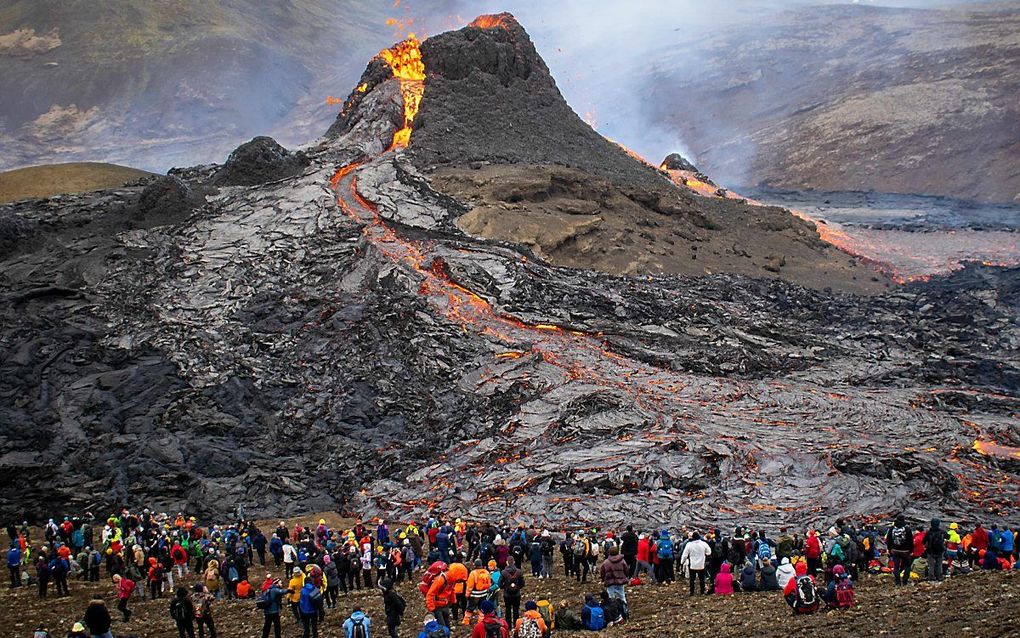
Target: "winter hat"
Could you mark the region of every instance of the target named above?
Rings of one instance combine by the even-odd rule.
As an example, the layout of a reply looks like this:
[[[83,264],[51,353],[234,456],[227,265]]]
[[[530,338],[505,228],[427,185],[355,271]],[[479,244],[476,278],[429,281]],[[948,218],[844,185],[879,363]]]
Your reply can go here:
[[[951,522],[950,529],[953,530],[957,530],[958,528],[958,523],[954,522],[952,524]]]
[[[435,622],[436,620],[435,616],[433,614],[429,613],[424,616],[423,623],[425,625],[427,625],[432,622]]]
[[[72,627],[72,632],[81,633],[85,632],[85,628],[83,624],[80,622],[76,622]]]
[[[302,574],[302,572],[300,568],[299,567],[295,567],[292,572],[292,574],[296,576],[297,575]]]
[[[493,602],[487,599],[481,601],[479,607],[480,611],[484,614],[492,614],[495,610],[495,606]]]
[[[841,576],[845,573],[845,569],[842,565],[838,564],[833,567],[833,574],[837,576]]]
[[[323,560],[324,564],[330,564],[331,560],[331,558],[328,554],[324,556],[323,555]]]
[[[525,604],[525,610],[528,611],[537,611],[537,603],[533,600],[528,600]]]

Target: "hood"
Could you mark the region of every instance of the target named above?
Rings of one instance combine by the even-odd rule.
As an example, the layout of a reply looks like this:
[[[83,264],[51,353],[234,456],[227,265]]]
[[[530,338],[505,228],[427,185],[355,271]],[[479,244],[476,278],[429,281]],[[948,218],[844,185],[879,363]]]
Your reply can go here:
[[[440,630],[440,626],[438,622],[433,619],[424,625],[424,629],[427,634],[435,632]]]
[[[730,573],[731,571],[731,567],[729,563],[723,563],[720,568],[722,573]]]
[[[608,557],[608,560],[613,563],[619,563],[624,561],[625,559],[623,555],[620,554],[616,554],[618,555]]]
[[[754,574],[755,572],[754,564],[746,563],[742,570],[743,575],[744,574]]]
[[[362,620],[366,617],[364,613],[360,611],[353,612],[350,618],[356,621]]]
[[[934,530],[939,530],[941,526],[941,522],[939,518],[935,518],[931,519],[931,529]]]
[[[790,564],[790,561],[788,557],[783,557],[780,564],[781,566],[785,566]]]

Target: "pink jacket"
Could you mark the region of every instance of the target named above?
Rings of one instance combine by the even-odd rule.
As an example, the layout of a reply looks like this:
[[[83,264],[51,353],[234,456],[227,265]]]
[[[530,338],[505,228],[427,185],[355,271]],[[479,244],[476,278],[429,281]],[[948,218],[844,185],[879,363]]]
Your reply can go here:
[[[733,578],[731,572],[731,566],[725,562],[721,565],[720,570],[715,579],[715,586],[714,591],[716,595],[728,595],[733,594]]]

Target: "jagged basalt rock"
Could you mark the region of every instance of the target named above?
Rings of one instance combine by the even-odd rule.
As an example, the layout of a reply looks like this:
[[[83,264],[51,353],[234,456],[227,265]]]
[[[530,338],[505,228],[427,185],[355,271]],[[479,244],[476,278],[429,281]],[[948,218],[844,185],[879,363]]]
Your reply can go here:
[[[141,217],[176,218],[183,217],[205,202],[204,198],[181,179],[174,176],[164,176],[154,180],[143,189],[139,198],[138,207],[138,212]]]
[[[300,174],[308,162],[302,153],[294,153],[287,150],[270,137],[259,136],[241,145],[232,152],[221,169],[213,177],[213,184],[220,186],[251,186]]]

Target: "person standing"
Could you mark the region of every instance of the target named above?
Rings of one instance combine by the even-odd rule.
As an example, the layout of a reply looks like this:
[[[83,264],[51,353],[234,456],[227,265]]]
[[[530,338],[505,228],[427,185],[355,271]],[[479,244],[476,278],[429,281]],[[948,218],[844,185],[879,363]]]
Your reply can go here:
[[[893,526],[887,533],[886,540],[889,553],[892,558],[894,579],[895,585],[908,585],[910,576],[910,568],[913,561],[912,557],[913,549],[913,540],[904,518],[901,514],[896,519]]]
[[[402,622],[402,618],[406,609],[406,603],[402,596],[394,590],[394,583],[392,579],[385,578],[379,583],[383,593],[384,610],[388,634],[390,638],[398,638],[397,628]]]
[[[502,570],[499,585],[504,594],[505,613],[508,625],[513,626],[520,615],[521,596],[525,585],[524,573],[517,567],[515,559],[509,558],[507,567]]]
[[[275,579],[258,604],[262,608],[264,615],[264,623],[262,631],[262,638],[269,638],[270,627],[274,627],[274,632],[275,638],[281,638],[281,623],[280,619],[282,610],[283,600],[285,594],[280,579]]]
[[[118,601],[117,608],[122,614],[124,623],[130,622],[130,618],[132,613],[128,606],[131,596],[134,591],[136,586],[135,582],[126,576],[118,575],[113,575],[113,581],[117,588],[117,595]]]
[[[176,594],[169,606],[169,613],[171,618],[175,623],[180,638],[195,638],[194,622],[195,614],[195,610],[194,605],[189,596],[188,591],[183,585],[176,589]]]
[[[305,579],[304,585],[300,591],[298,604],[303,631],[303,638],[318,638],[318,630],[319,614],[322,603],[322,598],[321,593],[315,586],[311,579]]]
[[[629,581],[629,567],[624,557],[620,554],[618,546],[614,545],[609,549],[609,556],[604,560],[599,569],[599,576],[605,586],[609,596],[627,604],[625,587]]]
[[[946,548],[946,540],[947,536],[944,530],[941,529],[941,521],[937,518],[933,518],[929,529],[926,533],[924,539],[925,555],[928,562],[927,576],[929,581],[941,581],[943,576],[943,563],[945,558]]]
[[[11,588],[16,588],[21,586],[21,571],[22,553],[18,542],[14,539],[7,554],[7,564],[10,574]]]
[[[202,583],[196,583],[193,588],[194,590],[194,612],[199,638],[204,638],[206,628],[208,629],[210,638],[216,638],[216,633],[211,608],[213,597],[208,591]]]
[[[686,543],[681,556],[681,565],[687,567],[689,577],[689,595],[694,596],[695,580],[699,581],[699,591],[703,596],[706,592],[706,577],[707,559],[712,553],[711,547],[703,540],[698,532],[694,532],[691,541]]]

